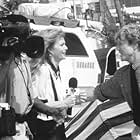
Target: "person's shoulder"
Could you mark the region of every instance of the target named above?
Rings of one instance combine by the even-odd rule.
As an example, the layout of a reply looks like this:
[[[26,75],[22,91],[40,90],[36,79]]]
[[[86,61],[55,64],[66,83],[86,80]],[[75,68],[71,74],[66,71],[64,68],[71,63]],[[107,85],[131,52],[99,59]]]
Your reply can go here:
[[[39,69],[44,71],[48,69],[48,66],[45,64],[43,64],[39,67],[41,68]]]
[[[126,65],[118,69],[115,73],[115,75],[117,75],[121,73],[124,73],[130,69],[130,64]]]
[[[41,75],[45,74],[49,72],[49,69],[47,64],[42,64],[39,68],[39,73],[40,71]]]

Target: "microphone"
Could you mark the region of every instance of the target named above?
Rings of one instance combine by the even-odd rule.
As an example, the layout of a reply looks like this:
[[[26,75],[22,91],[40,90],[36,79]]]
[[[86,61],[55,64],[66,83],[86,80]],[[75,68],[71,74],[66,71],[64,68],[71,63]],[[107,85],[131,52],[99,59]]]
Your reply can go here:
[[[78,83],[76,78],[74,77],[73,77],[69,79],[69,87],[70,91],[69,89],[68,94],[70,94],[70,95],[75,93],[76,91],[77,85]],[[68,115],[72,115],[72,108],[68,108],[67,113]]]
[[[73,93],[77,90],[75,90],[77,87],[77,83],[78,85],[77,79],[75,77],[71,77],[73,78],[70,78],[69,83],[69,88],[70,88],[72,93],[75,94]]]

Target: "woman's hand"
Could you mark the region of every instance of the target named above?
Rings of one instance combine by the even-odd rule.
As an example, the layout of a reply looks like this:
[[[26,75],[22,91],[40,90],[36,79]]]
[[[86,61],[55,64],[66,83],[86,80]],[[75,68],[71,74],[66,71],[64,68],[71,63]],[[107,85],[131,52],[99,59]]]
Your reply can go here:
[[[64,103],[67,107],[68,108],[74,106],[76,102],[76,96],[74,95],[70,95],[66,97],[63,102],[64,102]]]
[[[59,115],[54,115],[52,116],[55,121],[56,121],[57,125],[58,126],[64,123],[65,122],[65,118],[67,118],[67,110],[65,109],[61,109],[63,108],[59,109]]]
[[[87,93],[85,91],[81,90],[78,88],[76,88],[75,91],[70,90],[72,89],[68,90],[67,97],[72,96],[73,96],[74,100],[74,105],[77,105],[83,103],[87,101]]]

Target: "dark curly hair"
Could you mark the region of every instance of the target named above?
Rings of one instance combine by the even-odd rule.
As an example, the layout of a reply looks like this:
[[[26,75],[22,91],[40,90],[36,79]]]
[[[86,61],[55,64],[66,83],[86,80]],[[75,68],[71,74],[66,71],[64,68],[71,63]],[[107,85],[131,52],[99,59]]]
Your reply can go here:
[[[134,24],[130,23],[132,24],[125,25],[119,30],[115,37],[115,42],[116,40],[117,45],[121,45],[123,42],[128,41],[129,45],[138,44],[138,45],[140,49],[140,26],[138,24]]]

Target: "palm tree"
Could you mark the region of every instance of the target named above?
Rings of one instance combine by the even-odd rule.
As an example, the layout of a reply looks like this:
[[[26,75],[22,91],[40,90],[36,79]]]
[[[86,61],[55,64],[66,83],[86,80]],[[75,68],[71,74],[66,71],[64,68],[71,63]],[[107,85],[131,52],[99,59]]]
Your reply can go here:
[[[122,8],[120,2],[120,0],[114,0],[114,2],[116,10],[118,17],[120,25],[121,28],[125,23],[124,24],[123,14],[121,10]]]
[[[7,4],[6,0],[0,0],[0,14],[2,17],[5,13],[9,13],[10,11]]]

